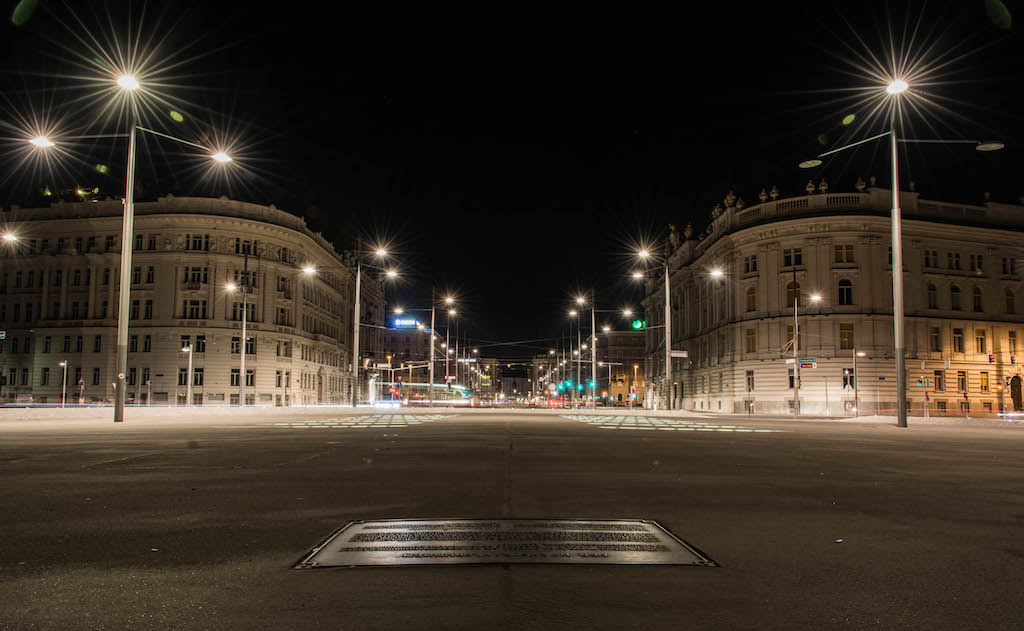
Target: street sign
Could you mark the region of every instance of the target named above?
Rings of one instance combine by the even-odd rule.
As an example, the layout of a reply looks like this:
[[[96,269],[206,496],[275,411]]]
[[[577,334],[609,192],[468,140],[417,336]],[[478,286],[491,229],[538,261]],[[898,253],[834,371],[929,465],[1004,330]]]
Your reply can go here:
[[[688,358],[688,350],[672,350],[670,356],[673,358]]]
[[[799,365],[801,369],[807,368],[816,369],[816,358],[799,358]]]
[[[449,380],[454,380],[455,378],[454,376],[448,375],[444,377],[446,378],[444,379]]]
[[[792,358],[787,358],[785,361],[786,364],[794,364],[796,360]]]
[[[390,370],[391,368],[391,364],[389,363],[376,363],[374,366],[375,369],[380,370]]]
[[[0,340],[2,340],[6,339],[6,332],[7,331],[3,330],[1,331],[0,332]]]

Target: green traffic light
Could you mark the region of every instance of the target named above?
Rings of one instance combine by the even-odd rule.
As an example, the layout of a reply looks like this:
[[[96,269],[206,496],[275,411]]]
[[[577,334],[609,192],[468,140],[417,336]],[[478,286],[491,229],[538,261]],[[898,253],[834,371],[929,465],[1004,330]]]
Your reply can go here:
[[[632,328],[636,330],[645,329],[647,325],[645,320],[638,319],[631,322]]]

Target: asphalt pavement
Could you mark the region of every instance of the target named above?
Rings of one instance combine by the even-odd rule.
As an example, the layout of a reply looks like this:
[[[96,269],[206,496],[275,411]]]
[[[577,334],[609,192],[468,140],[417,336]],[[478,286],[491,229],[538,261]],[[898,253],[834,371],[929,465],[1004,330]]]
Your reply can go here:
[[[116,426],[105,411],[0,411],[0,629],[638,629],[1024,629],[1024,429],[1021,424],[917,424],[905,429],[877,422],[708,416],[731,431],[680,430],[679,417],[597,418],[585,411],[501,410],[417,410],[380,414],[343,408],[234,412],[197,409],[130,414],[128,422]],[[551,565],[432,566],[298,571],[291,568],[322,539],[349,520],[446,517],[635,518],[654,520],[711,557],[720,567]]]

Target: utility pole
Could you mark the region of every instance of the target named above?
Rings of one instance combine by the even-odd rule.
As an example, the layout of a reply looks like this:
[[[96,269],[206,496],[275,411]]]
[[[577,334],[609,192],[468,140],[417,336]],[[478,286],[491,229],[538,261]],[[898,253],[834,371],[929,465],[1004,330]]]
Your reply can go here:
[[[800,369],[798,353],[798,342],[799,338],[798,317],[799,290],[796,278],[796,271],[794,267],[793,273],[794,309],[794,320],[792,344],[793,346],[794,371],[794,394],[793,398],[794,406],[794,416],[799,415],[799,405]]]

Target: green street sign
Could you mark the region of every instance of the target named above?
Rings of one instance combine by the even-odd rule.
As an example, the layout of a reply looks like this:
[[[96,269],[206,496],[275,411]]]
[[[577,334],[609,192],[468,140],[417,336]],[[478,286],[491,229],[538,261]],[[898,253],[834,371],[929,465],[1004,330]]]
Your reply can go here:
[[[2,340],[6,339],[6,331],[4,330],[5,331],[0,331],[0,340]]]

